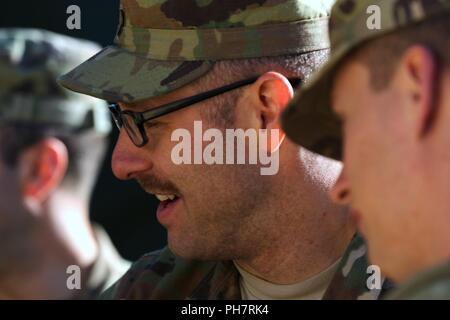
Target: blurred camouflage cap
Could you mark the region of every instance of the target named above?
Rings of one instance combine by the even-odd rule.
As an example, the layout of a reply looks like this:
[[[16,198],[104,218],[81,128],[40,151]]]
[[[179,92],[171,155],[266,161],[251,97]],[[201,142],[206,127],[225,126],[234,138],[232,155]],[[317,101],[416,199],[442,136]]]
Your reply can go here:
[[[450,0],[338,0],[333,7],[331,14],[330,23],[331,55],[328,61],[297,94],[291,102],[282,117],[283,128],[289,137],[295,142],[312,151],[334,159],[341,159],[342,139],[341,122],[333,112],[331,106],[331,92],[334,76],[343,59],[370,40],[402,28],[416,24],[441,14],[450,12]],[[368,21],[373,14],[378,14],[381,24],[379,29],[373,27],[369,28]]]
[[[215,61],[223,60],[262,57],[301,53],[329,48],[328,19],[333,0],[232,0],[121,0],[120,19],[115,45],[107,47],[98,54],[69,73],[59,78],[59,83],[72,90],[115,102],[133,102],[164,94],[179,88],[199,78],[211,69]]]
[[[68,71],[81,62],[96,53],[101,48],[92,42],[72,38],[43,30],[33,29],[0,29],[0,123],[25,123],[59,125],[76,129],[93,129],[102,134],[107,134],[111,129],[111,122],[109,113],[103,101],[69,91],[57,84],[56,79],[58,75]]]

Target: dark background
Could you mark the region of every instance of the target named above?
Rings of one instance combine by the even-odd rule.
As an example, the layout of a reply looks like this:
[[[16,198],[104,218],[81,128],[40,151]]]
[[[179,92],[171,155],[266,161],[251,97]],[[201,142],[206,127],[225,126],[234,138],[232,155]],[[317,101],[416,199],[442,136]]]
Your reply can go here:
[[[110,162],[112,149],[117,136],[117,130],[113,130],[110,139],[111,143],[93,195],[91,207],[91,216],[93,220],[103,225],[110,235],[119,252],[127,259],[135,260],[144,253],[160,248],[166,244],[165,230],[156,222],[156,213],[157,200],[152,196],[145,193],[135,181],[119,181],[112,174]],[[0,12],[0,28],[13,27],[40,28],[79,38],[83,38],[97,42],[104,46],[112,43],[117,28],[119,13],[119,0],[49,0],[27,1],[2,0]],[[65,12],[70,5],[78,5],[81,10],[81,30],[67,30],[66,21],[70,15]]]

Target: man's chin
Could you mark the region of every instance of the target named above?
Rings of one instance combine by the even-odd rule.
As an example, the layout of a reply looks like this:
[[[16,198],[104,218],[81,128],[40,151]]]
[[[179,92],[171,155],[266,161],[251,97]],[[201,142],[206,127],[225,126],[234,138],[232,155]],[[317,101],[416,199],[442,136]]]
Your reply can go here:
[[[192,252],[193,251],[191,247],[188,243],[187,241],[182,241],[178,238],[173,236],[173,232],[172,232],[168,230],[168,247],[172,253],[173,253],[177,256],[186,259],[194,259],[194,256]]]
[[[214,260],[214,255],[210,254],[210,250],[205,247],[200,248],[193,245],[188,241],[183,241],[179,239],[175,240],[170,238],[169,234],[168,241],[168,247],[172,253],[181,258],[191,260]]]

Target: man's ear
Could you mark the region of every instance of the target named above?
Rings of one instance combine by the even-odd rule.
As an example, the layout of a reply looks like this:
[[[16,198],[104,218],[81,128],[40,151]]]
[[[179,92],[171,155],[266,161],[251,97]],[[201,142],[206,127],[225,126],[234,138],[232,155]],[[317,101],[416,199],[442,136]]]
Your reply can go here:
[[[261,120],[261,129],[268,129],[268,140],[269,144],[268,149],[273,152],[278,149],[285,137],[285,133],[281,129],[280,118],[282,113],[294,95],[294,90],[288,79],[282,74],[275,72],[267,72],[259,77],[257,81],[253,86],[255,103],[258,109],[257,111]],[[272,134],[274,130],[278,130],[279,134],[279,138],[275,140]]]
[[[42,141],[32,146],[23,152],[19,159],[19,172],[21,179],[23,194],[25,198],[34,203],[41,204],[47,200],[51,194],[61,183],[66,173],[68,166],[68,150],[64,143],[57,139],[53,138],[47,138]]]
[[[255,84],[255,88],[257,91],[257,101],[260,107],[260,112],[263,123],[263,129],[279,128],[279,117],[289,102],[293,97],[294,94],[292,86],[287,78],[281,74],[276,72],[267,72],[259,77]]]
[[[433,123],[438,108],[439,92],[439,61],[431,50],[422,45],[417,45],[408,49],[403,56],[401,60],[401,71],[400,75],[406,87],[407,93],[412,101],[413,110],[404,110],[409,113],[409,117],[412,121],[412,126],[416,134],[421,137],[427,134]]]

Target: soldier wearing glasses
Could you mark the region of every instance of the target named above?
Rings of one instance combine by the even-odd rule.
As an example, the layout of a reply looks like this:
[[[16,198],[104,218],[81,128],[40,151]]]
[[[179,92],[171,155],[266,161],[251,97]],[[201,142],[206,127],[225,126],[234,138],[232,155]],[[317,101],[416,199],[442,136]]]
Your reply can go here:
[[[108,47],[60,79],[61,84],[72,90],[113,102],[110,108],[120,132],[112,159],[113,172],[119,179],[136,179],[144,190],[161,200],[156,216],[168,233],[168,247],[143,256],[105,296],[122,299],[267,299],[377,298],[381,289],[367,289],[365,246],[355,234],[355,228],[345,207],[334,205],[327,198],[327,191],[335,181],[341,169],[340,163],[313,154],[293,144],[282,136],[279,142],[265,147],[268,153],[280,152],[280,171],[275,176],[261,176],[257,165],[175,165],[171,159],[171,133],[180,127],[192,132],[194,121],[202,121],[204,128],[215,128],[222,131],[228,128],[280,129],[279,116],[293,95],[293,85],[304,80],[327,59],[329,43],[328,34],[328,18],[331,1],[303,0],[263,1],[252,0],[230,1],[187,1],[121,0],[121,22],[114,46]]]

